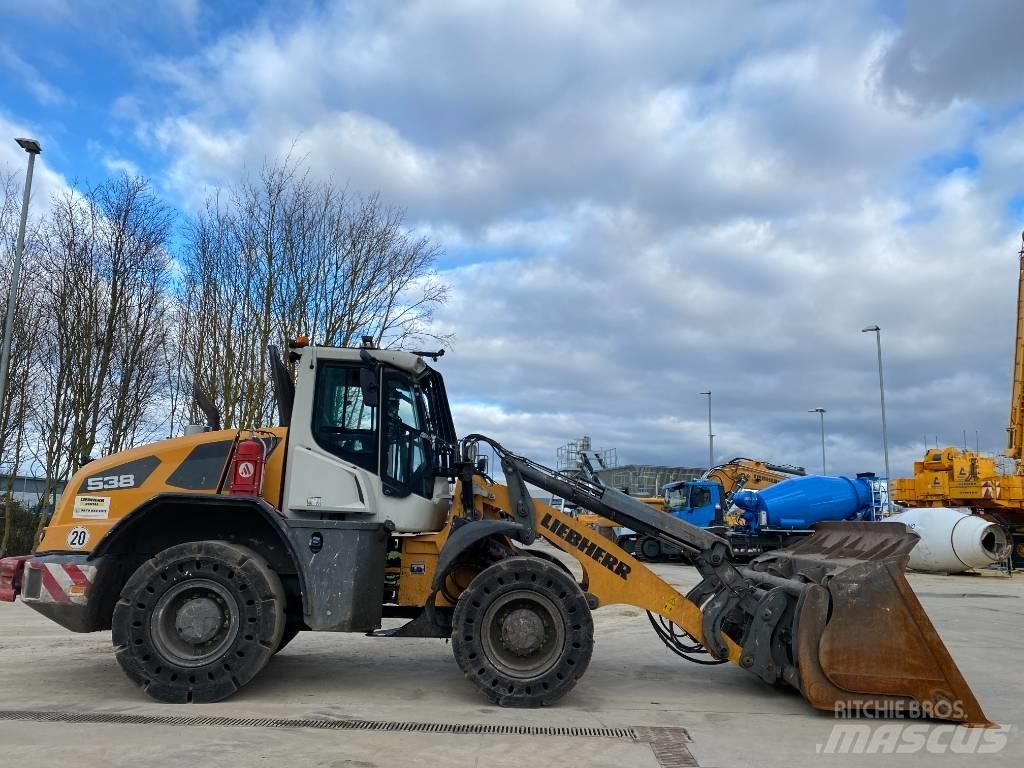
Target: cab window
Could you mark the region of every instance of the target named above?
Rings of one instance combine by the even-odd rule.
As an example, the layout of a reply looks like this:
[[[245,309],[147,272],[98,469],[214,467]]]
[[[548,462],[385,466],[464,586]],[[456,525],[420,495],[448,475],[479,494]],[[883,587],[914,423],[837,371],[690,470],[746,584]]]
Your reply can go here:
[[[377,409],[365,403],[360,383],[360,366],[332,363],[320,363],[316,387],[312,428],[314,439],[322,448],[343,459],[373,472],[377,472]]]
[[[406,495],[413,493],[428,498],[432,498],[434,483],[433,452],[430,439],[425,428],[426,407],[422,393],[407,376],[398,372],[385,371],[383,385],[383,441],[381,461],[381,471],[385,492],[394,495]]]
[[[711,499],[710,489],[702,486],[696,486],[691,490],[690,506],[695,509],[702,507],[710,503]]]

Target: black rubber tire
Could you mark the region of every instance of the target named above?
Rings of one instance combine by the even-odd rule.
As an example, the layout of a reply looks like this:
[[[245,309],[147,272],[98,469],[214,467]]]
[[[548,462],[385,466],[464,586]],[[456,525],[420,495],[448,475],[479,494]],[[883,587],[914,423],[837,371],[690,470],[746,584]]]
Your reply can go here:
[[[478,574],[460,597],[453,615],[452,646],[456,661],[467,677],[493,702],[501,706],[518,707],[537,707],[554,702],[572,689],[588,667],[593,649],[593,620],[584,595],[577,583],[558,566],[540,558],[528,555],[512,557],[494,564]],[[484,625],[489,619],[493,625],[501,614],[488,611],[505,600],[512,600],[514,595],[520,595],[511,605],[529,604],[531,600],[542,600],[547,607],[542,609],[551,621],[549,626],[545,621],[545,636],[555,632],[549,656],[537,671],[525,670],[515,675],[510,674],[494,654],[484,636],[493,629]]]
[[[524,555],[528,555],[542,559],[553,564],[572,578],[573,574],[569,567],[562,561],[549,553],[541,550],[535,549],[523,548],[517,551]]]
[[[225,699],[247,683],[261,670],[280,646],[285,625],[285,594],[278,576],[259,555],[245,547],[218,541],[202,541],[182,544],[169,548],[142,564],[127,582],[115,607],[112,622],[112,637],[117,659],[125,673],[150,696],[162,702],[185,703],[215,702]],[[153,637],[157,606],[173,594],[185,594],[190,583],[207,585],[207,589],[218,590],[224,604],[234,608],[235,621],[227,621],[222,647],[215,647],[209,659],[198,665],[182,664],[166,651]]]

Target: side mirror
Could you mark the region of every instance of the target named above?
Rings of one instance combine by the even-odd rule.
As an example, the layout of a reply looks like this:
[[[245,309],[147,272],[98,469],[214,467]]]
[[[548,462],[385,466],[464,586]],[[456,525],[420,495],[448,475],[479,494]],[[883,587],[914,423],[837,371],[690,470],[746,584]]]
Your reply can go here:
[[[365,366],[360,369],[360,385],[364,402],[367,406],[374,407],[379,407],[380,395],[377,368]]]

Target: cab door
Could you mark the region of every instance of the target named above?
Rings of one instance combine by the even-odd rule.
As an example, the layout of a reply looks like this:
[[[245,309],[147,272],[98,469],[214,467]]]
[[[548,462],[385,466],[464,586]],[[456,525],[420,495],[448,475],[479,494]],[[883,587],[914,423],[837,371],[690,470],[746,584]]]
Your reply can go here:
[[[384,495],[403,498],[413,494],[430,500],[434,494],[434,464],[433,449],[426,427],[424,409],[413,380],[408,376],[398,371],[385,369],[383,373],[383,400],[384,406],[380,473]]]
[[[319,359],[313,371],[304,365],[297,368],[299,378],[289,438],[286,468],[285,507],[287,514],[302,517],[321,516],[374,515],[379,451],[379,426],[378,407],[365,399],[361,381],[361,365],[358,361]]]

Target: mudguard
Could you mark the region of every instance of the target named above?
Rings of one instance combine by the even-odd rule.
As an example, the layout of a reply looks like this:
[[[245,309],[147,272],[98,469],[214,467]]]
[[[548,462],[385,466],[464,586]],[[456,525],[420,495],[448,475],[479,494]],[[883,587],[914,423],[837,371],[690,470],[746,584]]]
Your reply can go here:
[[[514,522],[502,520],[477,520],[466,522],[453,530],[439,554],[432,585],[432,590],[440,590],[448,573],[460,555],[475,543],[492,536],[506,536],[522,543],[529,543],[534,539],[533,532]]]

